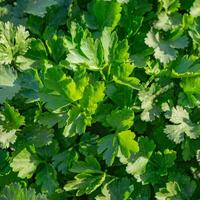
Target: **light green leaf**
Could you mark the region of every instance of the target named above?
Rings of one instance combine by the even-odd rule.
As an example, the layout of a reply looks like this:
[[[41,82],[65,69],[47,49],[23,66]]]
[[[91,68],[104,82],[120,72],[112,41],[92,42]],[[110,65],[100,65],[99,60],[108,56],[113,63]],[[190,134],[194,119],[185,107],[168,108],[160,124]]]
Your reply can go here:
[[[14,157],[10,165],[12,168],[14,172],[18,172],[18,177],[22,178],[26,178],[30,179],[35,171],[39,163],[39,159],[38,161],[35,156],[30,153],[26,148],[24,148],[15,156]]]
[[[132,153],[137,153],[139,151],[139,147],[137,142],[134,140],[135,136],[135,134],[129,130],[125,131],[123,131],[118,133],[117,135],[119,143],[120,148],[123,155],[128,158],[130,157]]]
[[[132,156],[131,161],[128,161],[128,164],[126,168],[127,173],[132,174],[137,180],[139,182],[141,181],[140,176],[144,174],[146,171],[146,167],[153,152],[156,146],[155,145],[153,141],[148,139],[147,137],[140,137],[138,141],[139,145],[139,147],[140,151],[136,154]]]
[[[178,144],[184,141],[184,137],[185,135],[192,139],[195,139],[199,137],[200,126],[193,124],[190,119],[189,116],[188,112],[180,106],[176,106],[176,108],[174,107],[173,106],[172,113],[169,121],[173,123],[173,125],[166,125],[164,131],[167,135],[169,139],[173,141],[177,144]]]
[[[82,196],[84,194],[89,194],[91,193],[101,186],[104,181],[106,177],[106,173],[98,174],[98,175],[83,173],[84,174],[79,174],[75,176],[75,180],[69,181],[68,182],[64,187],[65,192],[66,191],[77,190],[76,195],[77,196]]]
[[[104,93],[105,89],[105,86],[103,82],[97,82],[92,85],[88,85],[85,90],[83,96],[84,97],[80,100],[80,104],[83,109],[88,111],[89,114],[94,114],[97,108],[98,103],[100,103],[103,99],[105,95]]]
[[[192,7],[190,9],[190,13],[193,17],[197,17],[200,16],[200,0],[195,0],[193,3]]]
[[[10,22],[8,22],[4,23],[0,22],[0,64],[11,64],[12,61],[16,61],[15,60],[18,55],[24,55],[28,49],[30,40],[28,39],[29,35],[29,33],[24,29],[26,28],[20,25],[16,27]]]
[[[86,129],[86,127],[91,125],[91,117],[86,115],[86,113],[81,111],[79,107],[73,107],[70,111],[69,109],[67,123],[64,129],[63,134],[66,137],[71,137],[77,134],[80,134],[78,135],[85,133]]]
[[[0,126],[0,147],[3,149],[9,148],[11,144],[14,144],[16,140],[17,136],[16,135],[16,130],[13,130],[6,132],[2,126]]]
[[[43,101],[47,103],[46,107],[51,110],[55,110],[63,107],[74,101],[75,101],[79,100],[82,96],[85,87],[88,83],[88,77],[81,73],[76,77],[77,79],[76,81],[69,76],[66,76],[66,75],[62,70],[55,67],[48,69],[45,75],[44,83],[44,87],[42,88],[40,92],[40,96]]]
[[[152,30],[151,29],[148,33],[146,38],[145,39],[145,43],[150,47],[154,48],[154,54],[155,58],[161,60],[159,61],[165,64],[169,63],[171,61],[175,60],[178,52],[177,51],[176,49],[183,49],[188,46],[188,39],[186,36],[182,36],[174,40],[171,39],[167,40],[163,39],[159,33]]]

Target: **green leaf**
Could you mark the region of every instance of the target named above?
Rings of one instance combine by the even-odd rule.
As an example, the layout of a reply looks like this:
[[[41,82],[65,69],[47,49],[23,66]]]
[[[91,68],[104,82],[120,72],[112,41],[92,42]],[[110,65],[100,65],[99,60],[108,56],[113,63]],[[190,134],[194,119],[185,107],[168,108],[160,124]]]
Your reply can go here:
[[[47,11],[45,10],[49,7],[53,5],[56,5],[57,3],[57,1],[55,0],[35,0],[33,1],[29,0],[27,1],[21,1],[25,4],[23,6],[24,8],[24,12],[30,14],[41,17],[44,17]]]
[[[101,167],[99,163],[96,159],[97,158],[91,157],[93,156],[89,156],[87,157],[86,157],[85,161],[81,161],[75,162],[70,170],[71,172],[76,173],[87,173],[85,174],[89,173],[90,174],[101,173]]]
[[[195,76],[200,75],[200,67],[199,60],[195,60],[186,56],[179,58],[175,61],[172,64],[172,69],[173,67],[172,73],[173,77],[179,78],[186,77],[191,77]]]
[[[116,76],[113,76],[113,80],[118,84],[119,84],[132,88],[130,89],[134,89],[139,90],[140,88],[140,80],[138,78],[132,77],[117,78]]]
[[[65,42],[66,44],[64,37],[60,37],[55,34],[53,36],[46,41],[47,46],[51,56],[57,64],[60,60],[65,58],[66,52],[67,50],[66,49]]]
[[[196,76],[194,77],[190,77],[183,79],[182,80],[180,84],[181,87],[183,88],[184,92],[187,96],[190,102],[195,105],[198,105],[200,100],[200,89],[199,85],[200,81],[200,76]]]
[[[191,140],[192,139],[186,139],[182,144],[181,146],[182,150],[182,156],[184,161],[188,161],[195,157],[196,155],[197,150],[199,149],[200,141],[199,139],[195,139]]]
[[[105,95],[104,93],[105,89],[105,84],[102,82],[97,82],[93,84],[95,85],[88,85],[85,90],[83,94],[83,98],[80,101],[80,103],[81,107],[88,111],[89,114],[94,114],[97,108],[99,102],[100,104],[101,100],[102,102]]]
[[[106,136],[105,136],[99,140],[98,147],[98,154],[104,153],[103,154],[103,159],[105,160],[107,165],[110,166],[112,165],[117,154],[118,149],[117,138],[116,139],[115,135],[111,134]]]
[[[75,101],[79,100],[82,96],[84,89],[84,87],[88,84],[88,80],[87,77],[81,74],[76,78],[81,78],[75,82],[70,76],[66,76],[66,75],[62,70],[55,67],[48,69],[45,75],[44,83],[44,87],[42,88],[40,93],[40,97],[43,101],[47,103],[47,108],[51,110],[55,110],[63,107],[74,101]]]
[[[184,137],[185,135],[190,138],[193,139],[195,139],[199,137],[199,133],[200,127],[191,122],[189,116],[188,112],[180,106],[176,106],[176,108],[174,107],[173,106],[172,113],[169,121],[173,123],[173,125],[166,125],[164,131],[167,135],[169,139],[173,141],[177,144],[178,144],[184,141]]]
[[[57,176],[56,170],[50,165],[46,165],[37,173],[36,178],[36,184],[41,187],[41,189],[43,193],[47,193],[49,195],[53,194],[57,188],[58,187]]]
[[[107,115],[106,120],[109,126],[113,127],[111,128],[117,131],[121,131],[129,129],[134,123],[134,113],[131,109],[125,108],[124,108],[120,110],[113,110],[110,115]]]
[[[170,13],[176,12],[179,8],[181,4],[180,4],[179,0],[159,0],[160,4],[160,6],[164,8],[165,10],[165,12]]]
[[[9,163],[9,158],[10,160],[9,154],[10,153],[4,150],[0,150],[0,176],[4,176],[8,174],[9,174],[9,173],[11,169]]]
[[[17,80],[18,77],[16,71],[13,70],[7,66],[1,66],[0,64],[0,104],[2,104],[8,99],[12,99],[15,95],[15,94],[19,92],[20,88],[20,84]]]
[[[41,113],[41,114],[38,119],[38,123],[41,125],[45,126],[49,128],[51,128],[57,124],[57,123],[59,124],[63,122],[64,121],[65,123],[67,116],[66,118],[66,114],[58,113],[45,112]]]
[[[190,13],[193,17],[197,17],[200,16],[200,1],[199,0],[195,0],[193,3],[192,7],[190,9]]]
[[[3,126],[6,130],[15,130],[20,128],[21,126],[25,124],[25,120],[24,116],[21,116],[19,112],[13,107],[11,106],[7,103],[5,103],[5,107],[2,113],[4,117]]]
[[[14,172],[18,172],[18,177],[22,178],[26,178],[30,179],[35,171],[39,163],[39,159],[38,161],[35,156],[30,153],[26,148],[24,148],[15,156],[10,164]]]
[[[10,22],[8,22],[4,23],[0,22],[0,64],[11,64],[13,60],[14,61],[15,61],[17,56],[20,55],[24,55],[28,49],[30,41],[28,38],[29,37],[29,33],[24,29],[26,28],[20,25],[16,27]]]
[[[69,172],[69,170],[72,166],[73,162],[76,162],[78,159],[78,154],[73,150],[68,150],[64,151],[53,156],[53,166],[57,168],[59,172],[60,172],[65,175]]]
[[[106,175],[105,173],[100,174],[96,175],[84,173],[83,173],[75,176],[75,180],[69,181],[68,182],[64,187],[65,192],[66,191],[77,190],[76,195],[77,196],[82,196],[84,194],[89,194],[91,193],[101,186],[105,179]]]
[[[91,125],[91,117],[86,115],[86,113],[81,111],[79,107],[73,107],[70,111],[69,109],[68,115],[67,124],[64,129],[63,134],[66,137],[71,137],[77,134],[80,134],[78,135],[85,133],[86,129],[87,126]]]
[[[119,199],[123,200],[127,200],[129,199],[131,194],[133,193],[134,189],[133,182],[132,184],[131,180],[126,177],[121,177],[123,178],[119,179],[116,178],[107,183],[103,186],[101,190],[102,191],[102,195],[103,196],[99,195],[94,199],[97,200],[115,200]]]
[[[165,177],[168,173],[168,169],[169,171],[171,167],[174,166],[176,158],[176,152],[172,150],[166,149],[165,149],[163,153],[159,152],[154,153],[150,159],[150,161],[147,165],[145,174],[144,174],[140,177],[143,183],[151,183],[153,184],[161,182],[163,178],[164,175]]]
[[[129,130],[127,131],[123,131],[118,133],[118,135],[117,135],[121,151],[124,156],[128,158],[130,157],[132,153],[137,153],[139,151],[139,147],[137,142],[134,140],[135,136],[135,134]]]
[[[169,180],[170,181],[166,183],[166,187],[165,188],[161,188],[160,187],[159,192],[156,193],[156,197],[158,200],[177,199],[190,199],[192,196],[196,188],[196,183],[187,176],[183,175],[179,173],[173,173]]]
[[[101,45],[100,44],[99,40],[94,40],[93,38],[89,37],[85,38],[82,38],[81,41],[80,46],[80,50],[76,49],[70,49],[66,59],[70,64],[75,65],[82,65],[86,66],[89,70],[93,70],[96,71],[100,69],[101,65],[101,60],[99,57],[102,53]]]
[[[9,200],[13,199],[28,200],[47,200],[47,199],[45,195],[37,194],[36,193],[34,189],[30,188],[24,188],[18,183],[13,183],[9,185],[7,185],[4,187],[2,192],[0,196],[0,200]]]
[[[146,168],[150,158],[156,146],[155,145],[153,141],[148,139],[147,137],[140,137],[138,141],[139,145],[139,147],[140,151],[136,154],[132,156],[131,161],[128,161],[128,163],[126,169],[127,173],[131,174],[136,178],[139,183],[141,180],[140,176],[144,174],[146,172]]]
[[[174,40],[174,39],[167,40],[163,39],[159,32],[154,33],[156,32],[152,30],[150,31],[149,31],[146,38],[145,39],[145,43],[150,47],[154,49],[154,54],[155,58],[161,60],[159,61],[165,64],[169,63],[171,61],[175,60],[177,56],[177,52],[178,53],[176,49],[183,49],[188,46],[188,41],[187,36],[182,36]]]
[[[31,126],[27,126],[23,131],[24,136],[28,144],[29,143],[30,145],[34,144],[33,145],[38,148],[43,147],[52,143],[52,139],[54,136],[53,131],[54,133],[53,129],[48,129],[48,128],[44,126],[33,125]]]
[[[14,144],[16,140],[17,136],[16,135],[16,130],[13,130],[6,132],[2,126],[0,126],[0,147],[4,149],[9,148],[11,144]]]
[[[120,13],[122,9],[120,3],[111,1],[99,0],[93,0],[92,2],[88,4],[88,11],[89,12],[85,13],[85,19],[88,26],[93,29],[98,29],[103,30],[104,27],[109,27],[112,29],[114,29],[117,25],[120,19],[121,15]]]
[[[167,31],[172,30],[176,28],[180,25],[181,21],[181,15],[177,13],[174,14],[169,16],[169,15],[166,14],[168,13],[162,12],[158,15],[158,21],[155,22],[154,27],[159,30],[162,30]]]

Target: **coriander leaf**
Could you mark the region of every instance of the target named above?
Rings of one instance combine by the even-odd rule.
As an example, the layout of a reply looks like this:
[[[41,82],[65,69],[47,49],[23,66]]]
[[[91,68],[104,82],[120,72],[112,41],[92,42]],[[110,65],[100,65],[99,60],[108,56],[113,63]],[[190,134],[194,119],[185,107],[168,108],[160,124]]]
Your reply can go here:
[[[117,154],[118,148],[117,140],[115,136],[116,135],[111,134],[106,136],[105,136],[99,140],[98,147],[98,154],[104,153],[103,154],[103,158],[106,162],[107,165],[110,166],[112,165]]]
[[[19,127],[25,124],[25,118],[22,116],[20,114],[15,108],[11,106],[7,103],[5,103],[5,107],[2,113],[4,117],[3,126],[5,129],[9,131],[10,130],[15,130],[19,128],[21,128]]]
[[[199,149],[200,141],[199,139],[194,139],[192,140],[187,138],[181,145],[182,151],[182,156],[184,161],[188,161],[195,157],[196,155],[197,150]]]
[[[97,158],[91,157],[93,156],[89,156],[87,157],[86,157],[85,161],[78,161],[74,163],[73,164],[72,168],[70,170],[71,172],[76,173],[87,173],[85,174],[89,173],[90,174],[101,173],[101,167],[99,163],[96,159]]]
[[[171,61],[175,60],[177,56],[177,52],[178,53],[176,49],[183,49],[188,46],[188,41],[187,36],[182,36],[174,40],[170,39],[171,40],[167,40],[163,39],[159,33],[152,30],[147,33],[147,37],[145,39],[145,43],[150,47],[154,49],[154,54],[155,58],[161,60],[159,61],[165,64],[169,63]]]
[[[15,94],[19,92],[20,88],[20,84],[18,80],[17,81],[18,76],[16,72],[7,66],[1,66],[0,64],[0,104],[4,103],[7,99],[12,99],[15,95]]]
[[[16,140],[17,136],[16,135],[16,130],[13,130],[6,132],[2,126],[0,126],[0,147],[4,149],[9,148],[11,144],[14,144]]]
[[[8,22],[4,23],[0,22],[0,64],[11,64],[13,60],[14,61],[15,61],[17,56],[20,55],[24,55],[28,49],[30,41],[28,38],[29,37],[29,33],[24,29],[26,28],[20,25],[16,27],[10,22]]]
[[[51,144],[52,143],[52,139],[54,136],[53,131],[54,133],[53,129],[48,129],[48,128],[44,126],[34,125],[28,125],[23,131],[24,136],[28,144],[29,143],[30,145],[34,144],[33,145],[38,148],[46,146]]]
[[[200,1],[199,0],[195,0],[193,3],[192,7],[190,9],[190,13],[193,17],[197,17],[200,16]]]
[[[18,177],[22,178],[26,178],[30,179],[35,171],[39,163],[39,160],[33,155],[25,148],[24,148],[15,156],[10,164],[14,172],[18,172]]]
[[[100,69],[101,65],[101,58],[99,57],[102,53],[102,51],[100,43],[98,39],[94,40],[93,38],[89,37],[85,38],[82,38],[80,45],[80,50],[74,49],[69,49],[69,54],[68,54],[66,59],[70,64],[75,65],[82,65],[86,66],[89,70],[93,70],[97,71]]]
[[[138,94],[139,98],[139,99],[142,103],[141,102],[141,107],[143,110],[143,112],[141,114],[141,119],[144,121],[151,121],[155,120],[155,118],[159,116],[160,112],[161,112],[159,107],[156,105],[155,100],[156,102],[156,97],[158,96],[167,90],[167,86],[165,89],[163,88],[158,91],[156,89],[156,84],[152,84],[149,89],[141,89]]]
[[[58,122],[58,124],[62,123],[63,120],[65,123],[66,119],[66,114],[58,113],[44,112],[42,113],[41,114],[38,119],[38,123],[41,125],[45,126],[49,128],[51,128],[57,124]]]
[[[97,200],[115,200],[119,199],[124,200],[128,200],[131,194],[133,193],[134,189],[133,185],[131,181],[131,180],[126,177],[121,177],[123,178],[119,179],[116,178],[107,183],[103,186],[101,190],[102,191],[102,195],[103,196],[99,195],[94,199]]]
[[[155,22],[154,27],[155,29],[167,31],[177,28],[179,26],[181,22],[181,15],[177,13],[174,14],[169,16],[169,15],[166,14],[168,13],[162,12],[158,15],[158,21]]]
[[[13,199],[28,200],[47,200],[46,196],[45,195],[37,194],[36,193],[34,189],[30,188],[24,188],[18,183],[11,183],[10,185],[6,185],[3,189],[3,190],[0,196],[0,200],[9,200]]]
[[[142,175],[140,177],[143,183],[151,183],[153,184],[161,182],[163,178],[164,175],[165,177],[168,173],[168,169],[170,170],[171,167],[174,166],[176,158],[176,152],[172,150],[166,149],[165,149],[163,153],[159,152],[154,153],[150,159],[150,161],[147,165],[146,170],[146,172]]]
[[[69,181],[68,182],[64,187],[65,192],[66,191],[77,190],[76,195],[77,196],[82,196],[84,194],[89,194],[91,193],[101,186],[105,179],[106,175],[105,173],[95,175],[91,174],[83,173],[75,176],[75,180]]]
[[[65,38],[60,36],[60,37],[55,34],[53,36],[46,41],[47,46],[51,56],[57,64],[60,60],[65,58],[66,53],[67,49],[66,51],[66,46],[65,42],[66,44]]]
[[[57,3],[57,1],[55,0],[35,0],[33,1],[30,0],[26,1],[21,1],[25,4],[23,6],[21,2],[21,4],[24,8],[24,12],[30,14],[41,17],[44,17],[47,11],[45,10],[49,7],[53,5],[56,5]]]
[[[190,102],[195,105],[198,105],[200,100],[200,89],[199,85],[200,81],[200,76],[196,76],[194,77],[190,77],[182,79],[181,83],[180,84],[181,87],[183,88],[184,92],[187,96]]]
[[[156,146],[155,145],[153,141],[148,139],[147,137],[140,137],[138,141],[139,145],[139,147],[140,151],[132,156],[130,162],[129,160],[126,169],[127,173],[132,174],[140,183],[141,179],[140,176],[146,172],[146,167],[153,152]]]
[[[105,95],[104,93],[105,89],[105,85],[104,83],[99,81],[99,82],[94,83],[94,85],[88,85],[85,90],[83,94],[83,98],[80,100],[80,104],[82,108],[87,110],[90,115],[94,114],[97,108],[98,103],[99,103],[104,100],[103,99]]]
[[[167,135],[169,139],[173,141],[177,144],[178,144],[184,141],[184,135],[185,135],[192,139],[195,139],[199,137],[199,133],[200,127],[197,125],[193,124],[190,120],[188,112],[180,106],[175,107],[177,108],[173,107],[171,116],[169,121],[173,123],[173,125],[166,125],[164,131]]]
[[[160,4],[161,7],[164,8],[165,12],[169,13],[169,14],[177,11],[179,8],[181,4],[180,4],[179,0],[159,0]]]
[[[195,60],[186,56],[179,58],[171,64],[172,68],[173,68],[172,73],[173,76],[177,78],[188,77],[192,77],[198,75],[200,75],[200,67],[199,60]]]
[[[172,173],[171,177],[169,178],[169,182],[166,183],[166,187],[165,188],[161,188],[160,187],[159,192],[156,193],[156,198],[159,200],[166,200],[170,198],[171,199],[190,199],[192,196],[196,188],[196,183],[187,176],[183,175],[179,173]]]
[[[123,155],[128,158],[130,157],[132,153],[137,153],[139,151],[139,147],[137,142],[134,140],[135,136],[135,134],[129,130],[125,131],[123,131],[118,133],[117,135],[119,143],[120,148]]]
[[[73,162],[76,162],[78,159],[78,154],[73,150],[68,150],[64,151],[53,156],[53,166],[57,168],[59,172],[60,172],[65,175],[66,175],[69,170],[72,166]]]
[[[39,74],[37,70],[28,70],[25,72],[20,74],[19,78],[20,80],[21,88],[20,95],[22,95],[25,99],[26,97],[26,103],[30,103],[35,102],[39,100],[39,87],[42,85],[41,80],[39,76]]]
[[[10,167],[9,162],[10,158],[9,156],[9,152],[8,152],[5,150],[0,150],[0,176],[4,176],[10,173],[11,168]]]
[[[92,0],[91,3],[88,4],[88,11],[89,12],[85,13],[85,19],[88,26],[92,29],[96,29],[103,30],[104,27],[109,27],[112,29],[114,29],[117,25],[120,19],[121,15],[120,13],[122,9],[120,3],[111,1],[107,1],[103,0],[104,1],[96,0]]]
[[[41,187],[41,189],[43,193],[47,193],[49,195],[53,194],[58,187],[57,176],[56,170],[50,165],[46,165],[37,173],[36,178],[36,184]]]
[[[45,75],[44,83],[44,87],[41,89],[40,93],[40,97],[43,101],[47,103],[47,108],[51,110],[55,110],[65,106],[74,101],[76,101],[81,98],[84,90],[84,87],[87,85],[88,81],[87,77],[81,74],[76,78],[80,78],[77,82],[69,76],[65,76],[67,75],[60,69],[55,67],[48,69]]]
[[[134,113],[131,109],[127,108],[124,108],[120,110],[113,110],[110,115],[107,115],[106,120],[107,124],[112,127],[112,129],[116,130],[117,131],[121,131],[129,129],[134,123]]]
[[[66,137],[71,137],[77,134],[80,134],[78,135],[85,133],[86,129],[87,126],[91,125],[91,117],[86,114],[85,112],[81,112],[80,108],[78,107],[73,107],[70,111],[69,109],[68,115],[67,124],[64,129],[63,134]]]

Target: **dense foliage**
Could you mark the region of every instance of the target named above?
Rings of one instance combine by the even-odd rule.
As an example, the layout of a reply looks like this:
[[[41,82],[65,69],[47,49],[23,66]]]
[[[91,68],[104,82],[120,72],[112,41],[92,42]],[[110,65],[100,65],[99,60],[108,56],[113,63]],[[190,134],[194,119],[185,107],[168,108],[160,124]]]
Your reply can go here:
[[[16,0],[0,0],[0,200],[63,200],[67,199],[110,200],[200,200],[200,10],[200,0]]]

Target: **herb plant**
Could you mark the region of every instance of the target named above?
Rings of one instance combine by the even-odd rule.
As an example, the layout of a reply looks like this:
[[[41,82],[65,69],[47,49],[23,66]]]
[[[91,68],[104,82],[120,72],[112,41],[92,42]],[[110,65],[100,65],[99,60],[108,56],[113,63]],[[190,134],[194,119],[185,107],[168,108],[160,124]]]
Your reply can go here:
[[[0,200],[86,200],[200,200],[200,195],[200,7],[200,0],[42,0],[0,0]]]

